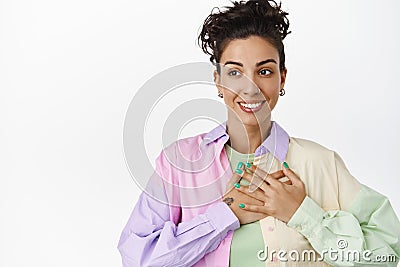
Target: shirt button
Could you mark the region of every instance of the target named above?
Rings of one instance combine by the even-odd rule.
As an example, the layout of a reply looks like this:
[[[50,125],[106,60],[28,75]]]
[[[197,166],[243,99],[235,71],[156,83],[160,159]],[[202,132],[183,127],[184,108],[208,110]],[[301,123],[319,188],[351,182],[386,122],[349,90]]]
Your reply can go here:
[[[269,226],[268,229],[268,231],[273,231],[275,229],[271,226]]]

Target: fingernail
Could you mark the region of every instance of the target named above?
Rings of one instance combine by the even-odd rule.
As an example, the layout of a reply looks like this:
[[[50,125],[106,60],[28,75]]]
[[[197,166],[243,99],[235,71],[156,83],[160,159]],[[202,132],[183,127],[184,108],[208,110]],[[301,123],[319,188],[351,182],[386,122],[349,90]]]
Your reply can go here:
[[[242,161],[241,163],[240,161],[237,166],[237,169],[241,169],[243,165]]]
[[[239,183],[235,183],[234,185],[236,188],[240,188],[240,184]]]
[[[244,172],[240,169],[236,169],[236,173],[241,174]]]
[[[245,206],[245,205],[241,203],[242,204],[237,205],[240,207],[238,208],[244,208]]]
[[[285,162],[283,162],[283,166],[287,169],[289,169],[289,165]]]
[[[247,162],[246,165],[246,167],[250,168],[252,165],[251,163]]]

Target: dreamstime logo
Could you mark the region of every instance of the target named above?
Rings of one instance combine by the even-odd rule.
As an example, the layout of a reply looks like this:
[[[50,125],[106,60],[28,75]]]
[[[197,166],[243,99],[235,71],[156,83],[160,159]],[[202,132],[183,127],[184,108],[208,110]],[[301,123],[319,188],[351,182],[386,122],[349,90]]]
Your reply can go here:
[[[217,90],[215,90],[215,98],[192,98],[188,101],[181,103],[174,102],[175,110],[168,115],[164,125],[159,126],[162,133],[162,158],[163,166],[159,166],[159,170],[154,170],[145,147],[145,130],[152,112],[163,99],[177,90],[185,90],[196,85],[205,85],[216,86],[213,75],[215,68],[212,64],[203,62],[197,62],[179,65],[169,68],[157,74],[147,81],[136,93],[127,110],[124,123],[123,136],[123,144],[125,160],[132,177],[139,187],[157,200],[170,205],[187,206],[198,206],[212,202],[221,197],[221,189],[231,177],[227,177],[230,172],[228,168],[221,177],[215,177],[211,182],[203,183],[190,179],[200,173],[205,177],[211,173],[209,168],[219,155],[214,142],[208,145],[200,144],[197,151],[189,151],[175,141],[179,139],[179,131],[192,120],[202,119],[221,125],[225,120],[227,109],[223,102],[217,100]],[[240,95],[243,90],[257,92],[258,98],[264,97],[259,88],[249,79],[244,75],[238,76],[225,66],[218,66],[220,71],[218,85],[232,93]],[[160,173],[170,173],[166,168],[172,168],[177,176],[169,177]],[[185,175],[185,184],[179,182],[179,175]],[[271,111],[266,103],[266,110]],[[259,121],[258,115],[254,115]]]
[[[339,239],[337,242],[337,247],[340,249],[344,249],[348,247],[348,243],[347,241],[343,239]]]
[[[314,249],[294,250],[286,250],[282,249],[278,250],[270,249],[267,244],[265,248],[258,251],[257,256],[258,260],[262,261],[266,261],[268,260],[272,262],[278,260],[282,262],[317,262],[326,261],[331,263],[348,262],[366,263],[381,262],[396,262],[397,258],[394,254],[383,255],[375,254],[375,256],[371,250],[367,250],[359,251],[361,250],[348,249],[349,243],[344,239],[338,239],[336,243],[338,249],[334,248],[324,249],[318,254]]]

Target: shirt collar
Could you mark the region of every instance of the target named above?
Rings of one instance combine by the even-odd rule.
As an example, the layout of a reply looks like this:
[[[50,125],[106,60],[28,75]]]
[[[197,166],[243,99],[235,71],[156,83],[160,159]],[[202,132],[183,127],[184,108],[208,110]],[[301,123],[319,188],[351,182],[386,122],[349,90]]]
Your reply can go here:
[[[288,151],[289,145],[289,136],[287,132],[275,121],[271,121],[271,125],[272,123],[270,134],[255,151],[255,157],[260,156],[268,152],[269,152],[282,162],[285,161],[286,155]],[[229,136],[226,131],[226,121],[225,121],[213,129],[205,135],[203,141],[205,145],[207,145],[219,139],[225,143],[229,140]]]

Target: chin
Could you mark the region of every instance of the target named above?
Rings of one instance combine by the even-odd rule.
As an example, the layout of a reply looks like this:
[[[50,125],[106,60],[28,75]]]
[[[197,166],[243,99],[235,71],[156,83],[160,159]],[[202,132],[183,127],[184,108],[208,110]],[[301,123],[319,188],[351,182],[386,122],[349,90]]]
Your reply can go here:
[[[252,118],[247,117],[243,118],[240,118],[243,125],[252,126],[258,126],[260,124],[266,123],[269,119],[270,121],[270,116],[263,116],[261,119],[259,116],[257,120],[257,118],[253,116]]]

